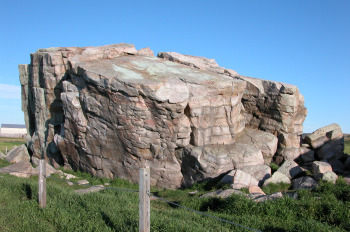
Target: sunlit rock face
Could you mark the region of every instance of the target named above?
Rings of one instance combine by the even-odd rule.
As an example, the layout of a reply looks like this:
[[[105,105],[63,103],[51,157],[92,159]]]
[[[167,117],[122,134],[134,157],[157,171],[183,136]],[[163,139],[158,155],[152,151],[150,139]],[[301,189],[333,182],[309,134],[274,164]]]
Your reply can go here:
[[[235,71],[219,67],[215,60],[172,53],[160,53],[157,58],[149,48],[138,50],[131,44],[107,45],[109,46],[79,48],[75,47],[40,49],[31,55],[31,64],[19,66],[22,89],[22,108],[24,112],[28,132],[27,143],[32,156],[38,158],[45,157],[54,167],[63,166],[86,171],[98,176],[122,178],[137,182],[139,167],[151,166],[151,183],[156,186],[175,188],[209,178],[214,178],[237,167],[242,167],[249,157],[259,157],[258,165],[266,163],[276,151],[278,136],[278,146],[276,156],[280,159],[289,159],[294,157],[299,149],[298,141],[306,111],[303,105],[303,99],[296,87],[282,83],[260,80],[241,76]],[[251,128],[249,136],[254,138],[254,142],[236,143],[236,138],[244,138],[246,127]],[[251,130],[262,130],[257,139]],[[268,147],[264,147],[264,141],[269,141]],[[226,150],[233,145],[234,149]]]

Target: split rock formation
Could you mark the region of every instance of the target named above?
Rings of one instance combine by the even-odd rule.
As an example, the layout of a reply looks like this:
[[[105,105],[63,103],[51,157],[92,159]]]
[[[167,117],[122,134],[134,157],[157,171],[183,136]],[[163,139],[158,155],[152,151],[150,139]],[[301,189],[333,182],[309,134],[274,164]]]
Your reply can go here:
[[[131,44],[118,44],[98,47],[65,47],[41,49],[31,55],[31,64],[19,66],[22,89],[22,107],[28,132],[27,145],[33,162],[40,158],[44,158],[55,167],[62,166],[89,172],[94,175],[112,178],[118,177],[137,182],[139,167],[151,166],[151,184],[163,187],[174,188],[191,185],[195,182],[216,177],[236,169],[256,170],[266,170],[271,162],[281,163],[285,160],[293,160],[299,157],[303,122],[307,114],[303,97],[296,86],[243,76],[232,70],[221,67],[212,59],[183,55],[173,52],[163,52],[154,57],[153,52],[148,48],[137,50]],[[270,169],[259,174],[258,182],[269,177]]]

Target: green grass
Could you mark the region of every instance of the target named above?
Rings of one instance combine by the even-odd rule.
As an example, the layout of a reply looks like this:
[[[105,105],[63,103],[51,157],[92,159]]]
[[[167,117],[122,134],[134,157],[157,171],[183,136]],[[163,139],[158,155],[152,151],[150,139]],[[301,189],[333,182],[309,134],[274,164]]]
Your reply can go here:
[[[75,186],[69,186],[64,182],[51,179],[47,179],[47,209],[38,208],[38,190],[37,177],[22,179],[8,175],[0,174],[0,231],[39,231],[43,232],[50,231],[138,231],[138,193],[109,190],[83,195],[79,195],[74,192]],[[278,200],[264,203],[256,203],[244,197],[236,195],[226,200],[214,198],[198,198],[202,194],[220,187],[213,182],[197,184],[190,189],[180,190],[163,190],[152,188],[154,194],[193,209],[256,229],[266,231],[350,231],[350,187],[340,178],[336,185],[322,182],[316,190],[312,191],[303,190],[298,192],[300,199],[283,198]],[[151,231],[249,231],[242,228],[215,220],[168,204],[158,200],[151,200]],[[96,178],[86,173],[70,172],[80,178],[88,179],[92,184],[110,183],[110,187],[124,188],[137,190],[138,186],[127,181],[118,179],[113,180]],[[285,190],[289,186],[267,186],[264,191]],[[188,192],[198,190],[197,194],[192,195]]]
[[[346,153],[350,155],[350,141],[345,141],[345,146],[344,153]]]
[[[0,151],[5,154],[6,150],[6,146],[8,150],[9,151],[12,147],[16,146],[19,146],[26,143],[24,138],[10,138],[0,137]]]

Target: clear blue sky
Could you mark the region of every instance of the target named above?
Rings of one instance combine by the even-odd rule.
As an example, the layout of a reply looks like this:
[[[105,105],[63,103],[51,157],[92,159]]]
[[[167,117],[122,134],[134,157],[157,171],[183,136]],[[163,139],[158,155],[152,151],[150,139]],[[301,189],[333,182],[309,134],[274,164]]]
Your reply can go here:
[[[41,48],[64,46],[96,46],[123,42],[135,44],[137,49],[149,46],[156,53],[162,51],[175,51],[180,53],[213,58],[223,67],[234,69],[240,74],[259,78],[284,82],[297,85],[305,98],[305,104],[309,112],[304,125],[304,132],[309,132],[334,122],[340,124],[345,134],[350,132],[350,0],[302,0],[284,1],[280,0],[232,1],[179,1],[116,1],[87,1],[32,1],[0,0],[0,123],[24,123],[21,109],[18,70],[16,65],[30,63],[29,54]]]

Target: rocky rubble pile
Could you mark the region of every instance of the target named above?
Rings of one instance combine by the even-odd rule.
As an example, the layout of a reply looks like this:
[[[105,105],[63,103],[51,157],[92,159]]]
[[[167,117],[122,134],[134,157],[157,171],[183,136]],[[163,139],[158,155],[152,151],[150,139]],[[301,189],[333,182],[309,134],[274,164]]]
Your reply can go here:
[[[148,48],[137,50],[131,44],[119,44],[97,47],[72,47],[41,49],[31,55],[31,65],[19,65],[22,90],[22,108],[24,112],[28,132],[27,143],[33,164],[42,156],[54,167],[62,166],[92,173],[97,176],[122,178],[137,182],[139,167],[151,166],[151,184],[163,187],[174,188],[191,185],[196,182],[215,178],[227,174],[223,182],[232,183],[232,187],[258,186],[282,178],[294,179],[294,177],[282,170],[271,176],[270,164],[274,162],[287,169],[295,164],[288,161],[302,161],[304,166],[311,167],[313,161],[306,151],[322,153],[319,140],[316,146],[313,138],[300,148],[303,122],[307,114],[303,97],[296,86],[278,82],[264,80],[243,76],[232,70],[221,67],[212,59],[183,55],[173,52],[163,52],[154,57],[153,52]],[[326,141],[331,148],[336,145],[333,138],[337,137],[336,133]],[[339,154],[331,162],[343,161]],[[324,147],[324,154],[333,149]],[[299,158],[301,148],[302,154]]]

